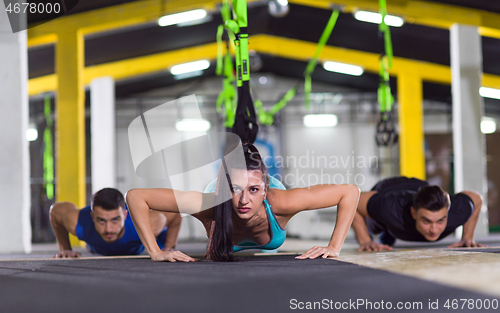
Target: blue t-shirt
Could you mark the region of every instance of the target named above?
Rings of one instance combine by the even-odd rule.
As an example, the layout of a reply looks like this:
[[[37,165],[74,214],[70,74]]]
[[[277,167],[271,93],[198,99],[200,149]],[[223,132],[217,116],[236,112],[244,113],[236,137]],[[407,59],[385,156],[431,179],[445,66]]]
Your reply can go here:
[[[76,234],[79,240],[85,241],[89,250],[93,253],[95,253],[107,256],[118,255],[137,255],[143,253],[144,247],[137,233],[129,213],[125,220],[123,237],[113,242],[109,243],[103,240],[101,236],[97,232],[91,216],[91,210],[90,205],[80,210],[78,221],[76,228]],[[164,246],[166,235],[166,226],[157,238],[157,242],[161,250]]]

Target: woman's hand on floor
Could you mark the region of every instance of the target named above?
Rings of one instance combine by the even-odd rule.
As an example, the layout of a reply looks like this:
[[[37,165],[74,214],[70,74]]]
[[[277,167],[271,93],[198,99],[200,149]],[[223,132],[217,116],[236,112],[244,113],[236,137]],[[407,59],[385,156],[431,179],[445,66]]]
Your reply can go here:
[[[190,262],[195,261],[195,259],[185,254],[180,251],[161,251],[161,250],[151,255],[151,257],[152,261],[159,262],[165,261],[174,262],[179,261],[186,262]]]
[[[321,247],[315,246],[303,254],[299,256],[296,257],[296,259],[314,259],[321,256],[323,258],[334,258],[339,256],[340,251],[336,249],[329,247]]]

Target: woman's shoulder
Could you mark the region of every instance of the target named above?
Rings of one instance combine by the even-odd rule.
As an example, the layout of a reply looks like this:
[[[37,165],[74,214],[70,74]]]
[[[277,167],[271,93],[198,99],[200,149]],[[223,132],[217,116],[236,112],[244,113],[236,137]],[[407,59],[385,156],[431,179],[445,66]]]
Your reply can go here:
[[[267,196],[267,200],[271,207],[274,213],[278,215],[283,214],[288,214],[288,212],[286,208],[289,207],[288,203],[293,199],[290,199],[290,191],[292,190],[284,190],[280,189],[270,188]]]

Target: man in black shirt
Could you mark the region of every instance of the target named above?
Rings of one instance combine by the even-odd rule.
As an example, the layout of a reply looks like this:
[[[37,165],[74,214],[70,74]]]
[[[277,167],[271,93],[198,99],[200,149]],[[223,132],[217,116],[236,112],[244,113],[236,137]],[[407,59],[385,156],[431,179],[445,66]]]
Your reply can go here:
[[[481,247],[485,246],[474,241],[474,232],[482,205],[482,197],[475,191],[463,191],[451,197],[438,186],[430,186],[425,182],[415,178],[395,177],[380,181],[371,191],[361,193],[357,212],[352,225],[360,246],[359,251],[372,251],[391,250],[396,238],[407,241],[435,241],[440,240],[452,233],[458,227],[463,225],[463,233],[461,241],[448,247]],[[372,241],[371,234],[380,234],[380,244]]]

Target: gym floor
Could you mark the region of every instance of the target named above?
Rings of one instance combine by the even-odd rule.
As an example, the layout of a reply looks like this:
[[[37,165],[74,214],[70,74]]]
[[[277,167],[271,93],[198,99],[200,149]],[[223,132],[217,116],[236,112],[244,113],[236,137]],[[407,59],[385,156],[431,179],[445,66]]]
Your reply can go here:
[[[26,255],[0,255],[0,312],[130,312],[145,311],[193,312],[201,310],[208,312],[288,312],[296,310],[333,310],[411,312],[475,312],[479,310],[497,311],[500,298],[500,235],[491,235],[476,241],[488,244],[490,248],[464,249],[445,249],[455,238],[447,238],[436,244],[417,245],[413,243],[397,242],[394,251],[378,252],[357,252],[357,243],[347,240],[338,260],[295,260],[294,255],[315,245],[325,245],[326,241],[287,240],[278,254],[246,253],[239,262],[227,263],[197,262],[193,263],[154,263],[145,255],[129,257],[96,257],[81,249],[83,259],[49,259],[58,250],[55,244],[34,245],[32,254]],[[203,242],[179,244],[179,249],[189,254],[201,256],[206,246]]]

